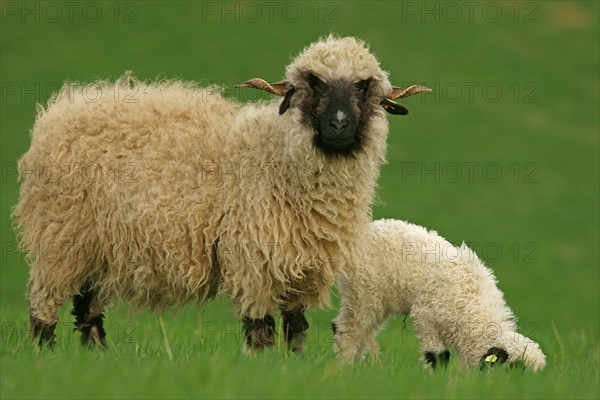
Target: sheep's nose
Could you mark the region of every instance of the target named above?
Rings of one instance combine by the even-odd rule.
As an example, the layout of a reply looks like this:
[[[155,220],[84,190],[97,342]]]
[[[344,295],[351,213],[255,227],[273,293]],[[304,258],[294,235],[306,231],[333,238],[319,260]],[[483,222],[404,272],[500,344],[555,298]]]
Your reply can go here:
[[[343,133],[346,128],[348,125],[348,119],[343,113],[339,112],[338,112],[334,118],[330,119],[330,125],[333,129],[335,133],[339,134]]]

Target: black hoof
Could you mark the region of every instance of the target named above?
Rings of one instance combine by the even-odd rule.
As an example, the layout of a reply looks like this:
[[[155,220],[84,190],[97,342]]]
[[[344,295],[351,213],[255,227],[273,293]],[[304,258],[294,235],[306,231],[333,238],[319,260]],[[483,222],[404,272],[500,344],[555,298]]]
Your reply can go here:
[[[443,368],[447,367],[448,364],[450,359],[450,354],[449,350],[446,350],[438,354],[438,358],[439,366]]]
[[[438,353],[430,352],[425,352],[424,357],[426,365],[428,365],[434,370],[438,368],[444,368],[448,365],[450,358],[450,353],[447,349],[443,351]]]
[[[245,345],[247,350],[256,351],[260,351],[265,348],[273,346],[275,342],[274,338],[275,332],[275,322],[272,316],[268,315],[261,319],[251,319],[245,316],[242,320],[245,340]]]
[[[293,352],[299,352],[303,350],[304,342],[309,325],[304,315],[304,307],[299,307],[290,311],[282,311],[283,324],[283,328],[286,344],[290,347]]]
[[[106,333],[103,327],[103,315],[101,314],[83,323],[76,322],[76,329],[81,332],[81,336],[80,341],[82,346],[87,347],[87,346],[91,347],[96,346],[103,349],[106,349],[106,339],[105,341]]]
[[[333,321],[331,322],[331,326],[333,334],[334,335],[336,335],[338,330],[337,329],[337,325],[335,321]]]
[[[105,341],[106,333],[103,327],[103,314],[92,317],[89,315],[91,303],[95,294],[89,287],[87,284],[82,287],[80,294],[73,296],[73,303],[74,307],[72,313],[76,320],[75,325],[76,330],[81,331],[81,337],[80,341],[83,346],[97,346],[101,348],[106,348],[106,343]]]
[[[46,323],[41,320],[30,315],[30,321],[31,337],[32,341],[36,342],[40,349],[44,347],[52,348],[54,347],[55,341],[54,331],[57,323],[51,324]]]

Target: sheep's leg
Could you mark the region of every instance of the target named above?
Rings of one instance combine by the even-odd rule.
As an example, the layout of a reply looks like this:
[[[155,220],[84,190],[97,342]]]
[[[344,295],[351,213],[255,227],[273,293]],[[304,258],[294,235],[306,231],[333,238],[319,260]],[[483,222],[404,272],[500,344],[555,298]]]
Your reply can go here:
[[[80,293],[73,296],[73,303],[74,307],[72,313],[76,319],[75,323],[76,329],[81,332],[81,344],[86,346],[95,345],[101,348],[105,348],[106,344],[105,340],[106,334],[103,324],[103,307],[98,300],[97,291],[91,289],[91,284],[87,283],[82,286]]]
[[[260,351],[265,348],[273,346],[275,342],[274,338],[275,332],[275,323],[274,319],[271,315],[267,315],[261,319],[253,319],[246,317],[242,318],[245,340],[245,353],[251,353]]]
[[[35,316],[32,310],[30,308],[30,325],[31,339],[35,342],[37,339],[37,345],[41,348],[46,346],[50,348],[54,347],[55,341],[54,332],[58,319],[52,322],[46,321]]]
[[[40,348],[45,347],[53,347],[55,343],[54,331],[58,321],[58,311],[65,300],[58,297],[51,291],[43,285],[44,279],[38,275],[36,266],[34,264],[29,281],[29,294],[28,294],[30,306],[29,310],[30,330],[31,338]]]
[[[291,310],[286,310],[282,308],[283,329],[286,345],[294,352],[300,352],[302,351],[307,334],[306,332],[309,327],[309,325],[304,315],[304,306],[299,306]]]

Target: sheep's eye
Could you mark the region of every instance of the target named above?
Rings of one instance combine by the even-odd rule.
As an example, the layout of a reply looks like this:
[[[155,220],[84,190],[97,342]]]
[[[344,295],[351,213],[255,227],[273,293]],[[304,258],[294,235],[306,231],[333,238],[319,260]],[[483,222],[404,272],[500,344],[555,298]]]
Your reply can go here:
[[[311,88],[314,89],[318,89],[323,88],[325,87],[325,83],[323,81],[313,74],[310,74],[308,77],[308,82]]]
[[[360,82],[356,83],[356,88],[361,92],[365,92],[368,90],[370,83],[370,79],[365,79],[367,80],[358,81]]]

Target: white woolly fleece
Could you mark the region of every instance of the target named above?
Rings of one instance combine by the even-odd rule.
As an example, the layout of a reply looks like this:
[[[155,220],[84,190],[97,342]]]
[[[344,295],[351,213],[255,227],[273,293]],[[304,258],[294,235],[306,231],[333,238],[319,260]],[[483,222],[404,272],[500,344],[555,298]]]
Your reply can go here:
[[[509,355],[509,362],[523,360],[526,366],[536,370],[545,367],[545,357],[537,343],[517,333],[513,314],[506,304],[502,292],[497,288],[495,276],[466,245],[456,248],[437,234],[422,227],[398,220],[377,220],[369,226],[362,241],[360,262],[346,270],[346,277],[341,277],[342,307],[336,320],[337,330],[335,347],[342,359],[352,361],[360,359],[368,346],[376,355],[377,345],[374,338],[384,322],[391,315],[410,314],[422,352],[438,353],[449,348],[455,348],[469,365],[477,365],[487,350],[493,347],[503,348]]]
[[[336,273],[354,261],[357,234],[370,222],[376,181],[385,156],[388,127],[386,115],[374,95],[368,100],[375,105],[362,151],[354,157],[329,158],[315,149],[312,130],[304,125],[294,102],[286,114],[278,115],[279,101],[242,105],[222,97],[219,88],[198,88],[194,84],[177,81],[141,82],[127,74],[116,82],[101,81],[87,85],[67,84],[39,111],[31,135],[31,146],[19,162],[22,184],[14,214],[21,237],[21,245],[31,256],[29,295],[32,315],[49,324],[58,320],[57,308],[89,280],[99,292],[98,313],[113,298],[128,299],[133,307],[159,310],[191,301],[202,302],[220,293],[228,295],[239,314],[256,319],[275,312],[278,307],[313,306],[327,304]],[[299,76],[308,69],[330,79],[341,78],[355,81],[372,76],[381,92],[391,89],[387,76],[362,42],[353,38],[336,38],[329,36],[305,49],[287,68],[287,78],[300,87]]]

